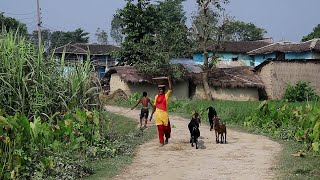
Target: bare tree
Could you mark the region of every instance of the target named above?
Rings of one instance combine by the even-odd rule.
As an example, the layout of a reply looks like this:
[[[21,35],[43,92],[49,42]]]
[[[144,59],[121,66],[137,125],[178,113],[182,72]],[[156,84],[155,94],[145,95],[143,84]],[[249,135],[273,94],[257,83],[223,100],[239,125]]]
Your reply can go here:
[[[197,0],[198,6],[198,16],[196,22],[198,23],[193,23],[193,29],[196,35],[197,41],[201,44],[201,48],[203,52],[204,57],[203,72],[202,80],[203,86],[205,93],[206,99],[213,99],[210,89],[208,81],[208,74],[210,69],[209,64],[209,55],[207,50],[208,46],[208,42],[210,41],[210,44],[215,46],[215,47],[219,46],[219,43],[223,34],[224,25],[228,18],[224,14],[220,15],[223,10],[221,5],[230,2],[227,0]],[[219,26],[219,22],[223,22],[220,24]]]

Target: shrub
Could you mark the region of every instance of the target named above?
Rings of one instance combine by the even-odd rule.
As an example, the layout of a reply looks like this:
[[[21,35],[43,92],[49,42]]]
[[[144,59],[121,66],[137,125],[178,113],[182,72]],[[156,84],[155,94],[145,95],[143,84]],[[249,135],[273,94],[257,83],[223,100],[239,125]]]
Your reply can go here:
[[[308,149],[318,152],[319,151],[320,135],[320,110],[317,104],[313,105],[308,104],[299,106],[295,105],[287,104],[272,104],[265,101],[260,104],[260,106],[251,114],[253,115],[247,117],[243,126],[255,129],[260,132],[264,132],[276,137],[286,140],[295,140],[304,143]]]
[[[283,99],[289,102],[296,102],[311,101],[315,101],[319,100],[319,96],[316,93],[314,88],[310,86],[310,82],[298,81],[295,86],[293,86],[289,84],[288,85],[285,92]]]

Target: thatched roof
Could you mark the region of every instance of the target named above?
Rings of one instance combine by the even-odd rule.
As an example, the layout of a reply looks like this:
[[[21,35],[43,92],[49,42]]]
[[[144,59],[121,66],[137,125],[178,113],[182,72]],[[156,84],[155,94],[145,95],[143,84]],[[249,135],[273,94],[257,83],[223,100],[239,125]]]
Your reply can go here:
[[[320,52],[320,39],[314,39],[309,41],[300,43],[284,42],[280,42],[276,43],[250,51],[250,52],[247,53],[250,55],[263,54],[267,54],[275,52],[304,52],[313,50],[319,52]]]
[[[221,42],[220,45],[213,44],[208,46],[207,50],[210,51],[221,52],[240,53],[246,53],[253,50],[266,46],[271,44],[271,43],[263,41],[235,41],[233,42]],[[201,48],[197,48],[196,51],[201,51],[202,53],[202,49]]]
[[[124,82],[129,83],[153,83],[152,78],[152,76],[143,75],[142,73],[139,73],[137,69],[133,66],[116,66],[118,67],[113,67],[107,72],[105,76],[108,77],[110,77],[112,73],[113,74],[117,73]]]
[[[117,66],[109,69],[105,76],[107,78],[111,76],[111,74],[117,73],[123,81],[131,83],[145,83],[154,84],[152,78],[158,76],[151,74],[147,74],[141,73],[133,66]],[[171,79],[175,82],[182,81],[189,79],[192,73],[193,74],[201,73],[202,71],[201,66],[196,64],[190,63],[190,61],[184,60],[181,63],[180,61],[176,59],[175,61],[171,61],[170,64],[174,65],[178,65],[182,71],[183,71],[185,76],[180,78],[175,78]]]
[[[56,48],[55,51],[55,53],[63,53],[65,48],[65,53],[78,54],[85,54],[89,53],[92,55],[107,55],[114,51],[118,49],[118,47],[112,45],[102,44],[91,44],[81,43],[78,43],[74,44],[68,44],[64,46]]]
[[[293,59],[279,60],[270,59],[263,61],[263,62],[254,68],[255,73],[256,72],[262,69],[263,67],[272,62],[275,63],[295,63],[304,64],[309,63],[320,64],[320,59]]]
[[[230,87],[228,88],[244,87],[263,88],[264,86],[259,77],[253,72],[251,67],[241,66],[242,67],[224,68],[216,68],[210,71],[209,76],[209,84],[214,87]],[[120,76],[121,80],[125,81],[127,83],[144,83],[153,84],[152,77],[151,75],[142,74],[138,72],[136,68],[132,66],[120,66],[111,68],[106,74],[106,77],[110,77],[112,74],[116,73]],[[187,79],[191,80],[196,84],[202,84],[202,73],[187,72],[184,79],[174,79],[174,81],[182,81]]]
[[[254,73],[252,68],[247,66],[239,66],[241,67],[223,68],[215,68],[210,71],[208,76],[209,84],[210,86],[217,87],[224,87],[235,88],[239,87],[246,88],[262,88],[265,86],[264,85],[259,77],[259,76]],[[193,76],[193,81],[197,84],[201,84],[202,82],[202,74],[198,74]]]

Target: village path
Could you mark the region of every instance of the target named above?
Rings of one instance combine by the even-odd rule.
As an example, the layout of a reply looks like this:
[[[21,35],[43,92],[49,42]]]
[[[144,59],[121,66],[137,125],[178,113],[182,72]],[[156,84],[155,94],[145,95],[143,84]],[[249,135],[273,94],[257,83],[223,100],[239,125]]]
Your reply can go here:
[[[172,138],[170,138],[169,143],[163,147],[159,147],[158,138],[139,146],[132,164],[127,166],[122,173],[114,178],[116,180],[181,180],[192,179],[203,180],[226,179],[238,179],[253,180],[272,179],[277,175],[275,171],[277,164],[277,158],[281,150],[281,145],[263,136],[244,133],[228,129],[227,134],[227,140],[228,144],[216,144],[215,139],[214,132],[209,130],[209,126],[204,124],[200,127],[201,135],[199,139],[200,146],[198,150],[190,146],[189,139],[189,132],[187,128],[189,120],[176,116],[170,114],[170,119],[171,125],[177,126],[172,129]],[[128,112],[131,109],[112,106],[106,106],[106,109],[111,112],[129,117],[138,119],[139,111],[135,110]],[[147,128],[157,128],[151,125]]]

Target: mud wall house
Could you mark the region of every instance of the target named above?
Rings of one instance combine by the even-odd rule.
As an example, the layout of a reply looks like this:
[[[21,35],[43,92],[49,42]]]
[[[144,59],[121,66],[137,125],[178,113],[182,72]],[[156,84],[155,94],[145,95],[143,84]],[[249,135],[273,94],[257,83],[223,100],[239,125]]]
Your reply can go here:
[[[317,94],[320,94],[320,59],[302,59],[298,60],[297,58],[293,60],[269,60],[265,61],[261,64],[255,68],[255,70],[264,84],[266,93],[268,99],[274,100],[278,100],[283,98],[287,84],[294,84],[299,81],[305,81],[310,82],[311,86],[315,87]]]
[[[151,75],[139,73],[135,67],[131,66],[119,66],[111,68],[106,74],[104,78],[108,79],[110,88],[110,93],[112,93],[119,89],[123,90],[128,96],[134,93],[141,93],[145,91],[147,92],[149,97],[153,99],[158,92],[157,85],[153,83]],[[186,79],[173,79],[173,87],[174,89],[172,95],[172,99],[185,99],[189,98],[189,81]]]
[[[258,75],[253,72],[253,68],[246,66],[239,66],[241,67],[221,68],[215,68],[210,71],[208,77],[209,86],[214,99],[224,100],[243,101],[259,101],[259,93],[264,87],[262,82]],[[202,74],[198,74],[192,77],[195,83],[195,89],[192,95],[194,99],[204,99],[205,95],[202,82]]]
[[[115,66],[117,63],[116,58],[112,56],[112,52],[118,49],[118,47],[112,45],[100,44],[88,44],[79,43],[75,44],[68,44],[64,46],[55,49],[54,54],[56,59],[62,60],[61,59],[64,52],[65,54],[65,62],[69,64],[72,68],[72,64],[77,63],[82,63],[89,59],[93,64],[97,73],[100,78],[104,76],[108,68]]]
[[[295,60],[299,60],[303,59],[307,60],[311,59],[320,59],[320,39],[314,39],[309,41],[300,43],[286,42],[279,42],[250,51],[250,52],[247,53],[254,58],[255,66],[257,66],[263,62],[268,59],[273,59],[282,60],[286,59]]]
[[[271,43],[268,39],[267,41],[262,40],[260,41],[246,41],[226,42],[222,42],[219,46],[215,45],[212,45],[208,47],[209,58],[213,56],[215,51],[215,56],[219,58],[218,65],[218,67],[235,66],[253,66],[254,64],[254,57],[247,54],[247,52],[272,44]],[[203,52],[201,48],[197,48],[193,54],[193,58],[198,64],[202,64],[204,63],[204,59]]]

